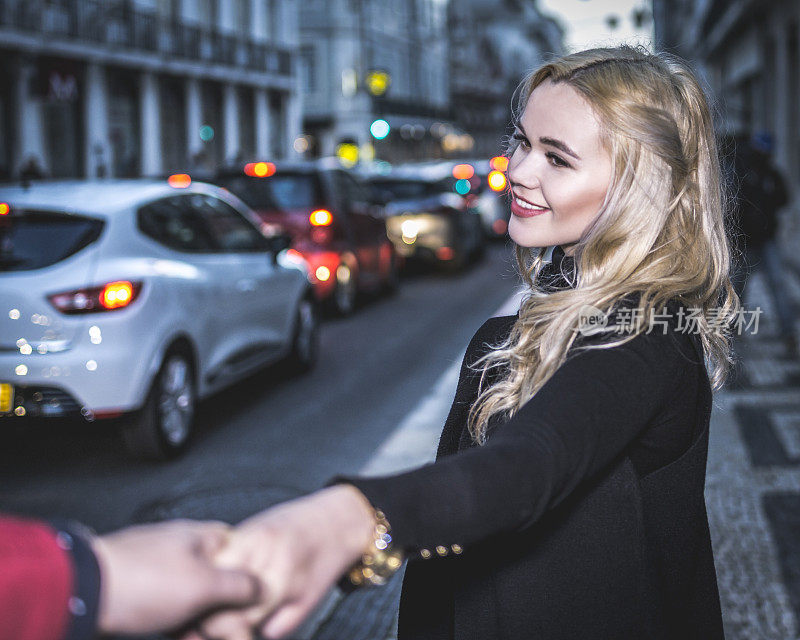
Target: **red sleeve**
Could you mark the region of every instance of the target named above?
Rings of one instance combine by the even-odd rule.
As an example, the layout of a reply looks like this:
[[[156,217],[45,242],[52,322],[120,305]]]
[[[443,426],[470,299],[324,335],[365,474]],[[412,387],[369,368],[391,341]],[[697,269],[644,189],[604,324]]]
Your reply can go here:
[[[73,589],[73,567],[68,553],[59,546],[55,531],[44,523],[16,518],[0,516],[0,640],[57,640],[64,637],[69,619],[68,602]]]

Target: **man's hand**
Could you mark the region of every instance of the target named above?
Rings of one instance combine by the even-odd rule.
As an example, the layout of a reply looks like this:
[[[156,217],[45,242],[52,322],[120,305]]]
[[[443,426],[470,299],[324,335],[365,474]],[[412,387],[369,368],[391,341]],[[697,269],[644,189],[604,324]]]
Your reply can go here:
[[[196,522],[187,520],[132,527],[95,539],[91,542],[101,570],[101,589],[97,629],[102,633],[140,634],[175,629],[219,607],[243,607],[258,600],[259,582],[245,571],[215,567],[209,558],[226,544],[230,529],[228,525],[216,522]]]
[[[248,519],[235,528],[227,545],[220,550],[215,559],[220,566],[245,569],[262,581],[260,605],[238,612],[223,612],[212,616],[201,624],[202,634],[195,633],[185,636],[184,640],[208,637],[229,640],[250,640],[254,627],[260,627],[265,638],[280,638],[296,629],[320,602],[328,591],[352,564],[358,560],[371,541],[375,521],[373,508],[359,490],[349,485],[336,485],[302,498],[278,505]]]

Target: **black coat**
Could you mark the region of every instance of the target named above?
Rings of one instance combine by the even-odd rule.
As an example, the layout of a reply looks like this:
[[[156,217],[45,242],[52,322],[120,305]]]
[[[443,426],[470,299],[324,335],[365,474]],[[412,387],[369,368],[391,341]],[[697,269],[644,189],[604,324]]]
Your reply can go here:
[[[704,486],[712,395],[697,335],[680,333],[642,335],[621,347],[586,352],[564,363],[538,394],[509,419],[492,419],[487,445],[475,447],[465,430],[466,412],[477,395],[478,376],[466,366],[507,334],[517,317],[492,318],[478,330],[465,355],[455,399],[443,431],[436,462],[414,471],[383,478],[336,478],[356,485],[392,524],[395,542],[412,553],[403,583],[398,640],[482,640],[536,638],[547,640],[635,639],[714,640],[723,637],[720,606],[704,499]]]

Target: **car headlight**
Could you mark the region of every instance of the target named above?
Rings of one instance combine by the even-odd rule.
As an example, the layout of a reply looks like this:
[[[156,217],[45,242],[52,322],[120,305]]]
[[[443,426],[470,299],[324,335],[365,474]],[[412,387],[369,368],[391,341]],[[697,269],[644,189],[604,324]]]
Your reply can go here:
[[[403,221],[401,225],[401,232],[403,237],[410,239],[415,239],[419,232],[419,225],[417,221],[412,219],[408,219]]]

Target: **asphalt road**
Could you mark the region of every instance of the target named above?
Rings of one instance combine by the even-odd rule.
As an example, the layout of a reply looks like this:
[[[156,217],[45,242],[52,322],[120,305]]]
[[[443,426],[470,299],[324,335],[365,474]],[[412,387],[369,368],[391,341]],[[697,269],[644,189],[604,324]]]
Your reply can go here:
[[[83,425],[59,422],[19,430],[6,422],[0,448],[0,510],[36,516],[77,518],[102,533],[131,523],[174,517],[215,518],[235,522],[274,503],[316,489],[337,473],[357,473],[454,360],[459,360],[472,334],[514,291],[518,283],[509,244],[491,244],[484,260],[461,274],[419,273],[405,277],[394,297],[367,300],[353,317],[326,320],[322,326],[320,363],[307,375],[287,379],[278,368],[271,368],[200,404],[194,442],[185,456],[169,463],[152,464],[133,461],[126,456],[114,431],[108,424]]]

